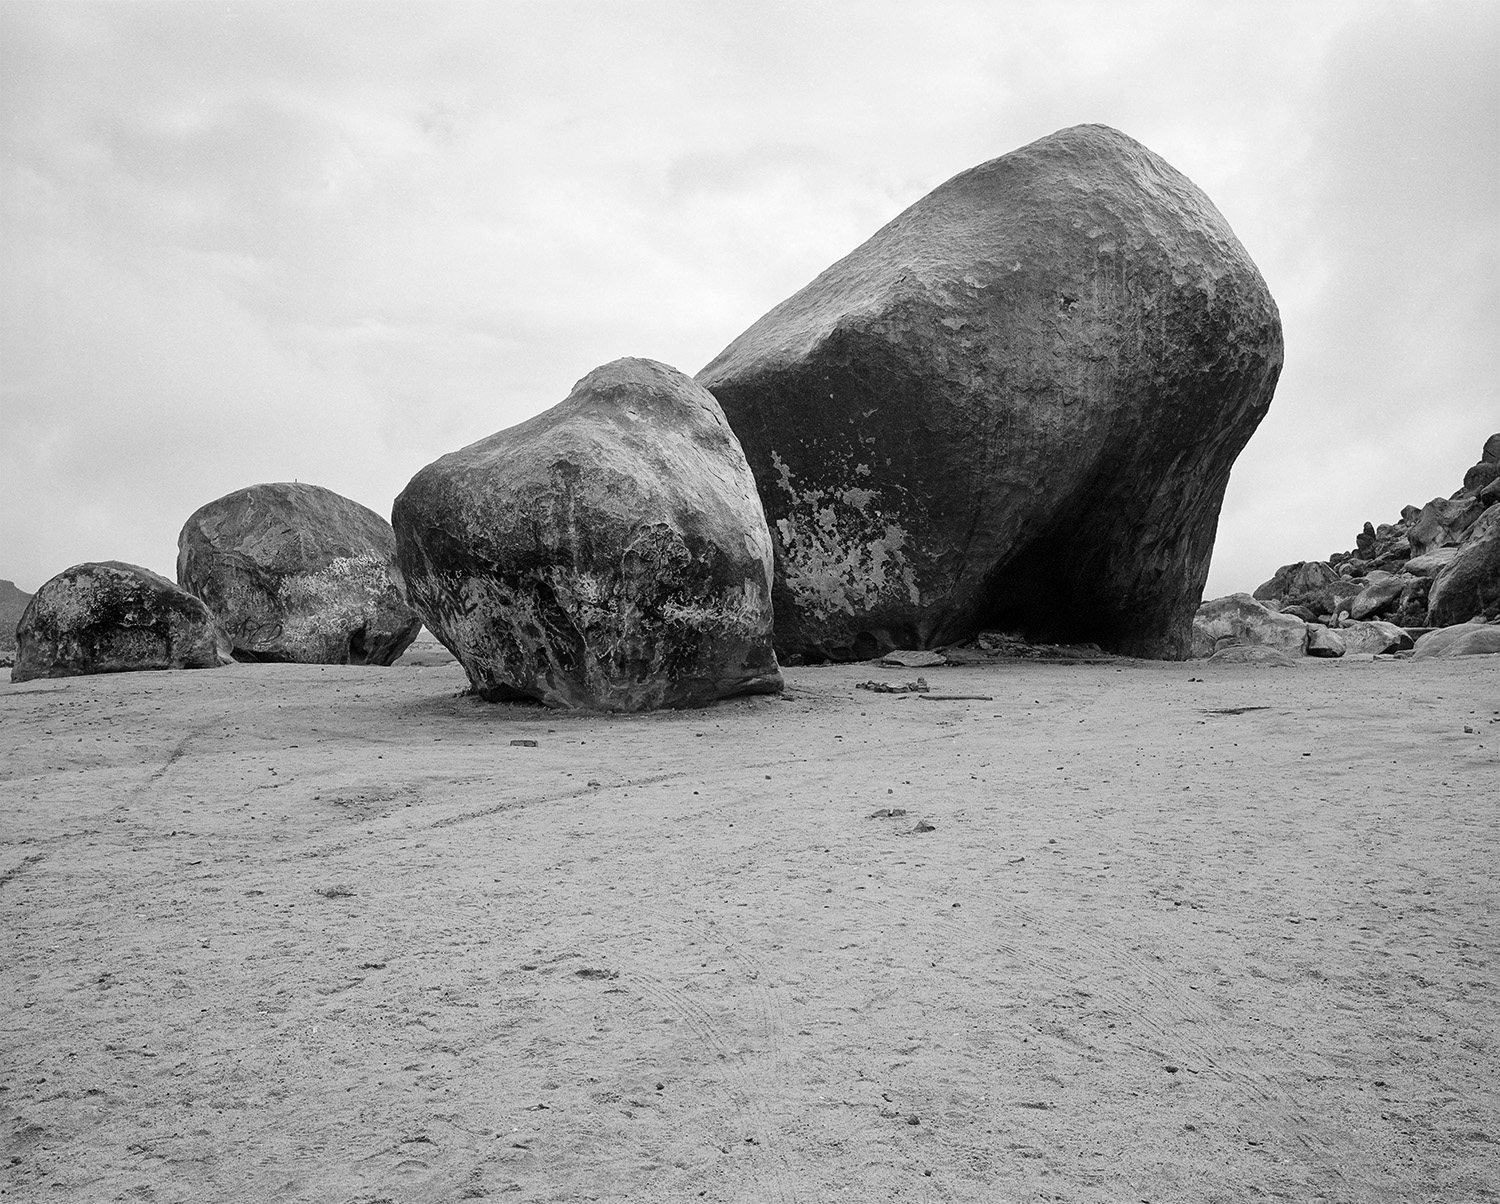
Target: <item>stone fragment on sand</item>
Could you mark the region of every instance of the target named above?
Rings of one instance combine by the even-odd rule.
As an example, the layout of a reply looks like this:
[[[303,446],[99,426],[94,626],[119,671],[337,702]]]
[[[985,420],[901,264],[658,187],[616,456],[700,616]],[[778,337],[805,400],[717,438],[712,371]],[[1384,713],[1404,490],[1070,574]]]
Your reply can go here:
[[[1472,524],[1448,565],[1433,581],[1429,597],[1428,623],[1434,626],[1452,626],[1478,617],[1489,618],[1500,616],[1500,504],[1490,507]]]
[[[396,501],[392,517],[410,597],[433,633],[456,655],[478,694],[491,701],[532,697],[550,706],[628,711],[703,705],[736,694],[777,692],[783,683],[771,643],[771,544],[758,495],[738,442],[712,395],[677,370],[646,359],[622,359],[595,370],[577,384],[568,398],[539,416],[452,453],[421,470]]]
[[[390,525],[377,513],[324,487],[303,483],[269,483],[238,490],[200,508],[186,522],[179,536],[177,574],[180,585],[205,600],[229,633],[237,659],[248,661],[389,665],[399,657],[420,631],[420,620],[407,604],[395,560],[395,541]]]
[[[1290,655],[1301,656],[1307,649],[1308,625],[1296,616],[1277,612],[1247,594],[1239,593],[1204,602],[1198,609],[1193,622],[1191,651],[1194,657],[1215,656],[1219,642],[1227,639],[1242,645],[1255,645],[1275,649]]]
[[[1416,641],[1412,659],[1419,660],[1500,653],[1500,623],[1476,623],[1456,625],[1429,632]]]
[[[966,638],[987,623],[1148,657],[1185,657],[1230,467],[1268,408],[1283,357],[1279,315],[1261,276],[1219,212],[1197,187],[1147,148],[1111,128],[1094,125],[1069,128],[952,178],[749,328],[699,373],[740,435],[760,489],[776,546],[776,639],[784,654],[864,660],[889,648],[938,646]]]
[[[29,601],[17,627],[17,648],[11,681],[129,671],[201,668],[213,668],[232,663],[229,641],[206,604],[149,569],[119,562],[90,562],[71,567],[43,584]]]
[[[1237,644],[1228,646],[1213,653],[1208,659],[1208,663],[1221,665],[1228,664],[1249,664],[1276,667],[1293,667],[1298,663],[1297,659],[1279,649],[1262,645]]]
[[[888,653],[882,657],[880,663],[885,666],[894,667],[921,668],[939,666],[947,663],[947,659],[940,653],[928,650],[899,650]]]

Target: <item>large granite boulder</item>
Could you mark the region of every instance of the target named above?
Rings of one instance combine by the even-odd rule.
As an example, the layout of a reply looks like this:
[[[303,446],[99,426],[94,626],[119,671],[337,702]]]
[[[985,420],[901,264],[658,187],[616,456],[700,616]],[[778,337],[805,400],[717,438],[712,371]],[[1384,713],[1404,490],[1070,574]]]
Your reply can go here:
[[[1191,655],[1196,658],[1207,658],[1225,646],[1250,645],[1272,648],[1292,656],[1305,655],[1308,643],[1308,626],[1301,618],[1275,611],[1249,594],[1239,593],[1204,602],[1197,610],[1192,626]]]
[[[1500,624],[1492,623],[1472,622],[1445,627],[1428,633],[1417,640],[1412,660],[1439,659],[1469,655],[1500,654]]]
[[[1265,582],[1253,592],[1253,597],[1260,601],[1275,602],[1295,601],[1339,582],[1340,578],[1337,571],[1322,561],[1303,561],[1281,566],[1269,581]]]
[[[205,604],[172,582],[144,568],[119,562],[90,562],[71,567],[44,583],[30,600],[17,627],[17,645],[12,681],[144,670],[213,668],[232,663],[229,640]]]
[[[1476,495],[1461,492],[1450,498],[1435,498],[1425,506],[1407,534],[1412,557],[1422,557],[1444,546],[1460,542],[1465,532],[1478,518],[1485,508]]]
[[[864,658],[884,649],[934,647],[992,626],[1149,657],[1185,657],[1231,465],[1269,406],[1283,357],[1280,318],[1264,281],[1221,215],[1194,184],[1141,144],[1106,126],[1072,127],[952,178],[750,327],[699,373],[741,439],[762,496],[776,548],[777,649],[816,658]]]
[[[1489,619],[1500,615],[1500,506],[1491,506],[1470,526],[1452,559],[1433,581],[1429,596],[1428,622],[1430,626],[1441,627],[1462,623],[1477,617]]]
[[[463,665],[476,692],[490,700],[533,698],[552,706],[630,711],[705,704],[733,694],[779,691],[782,677],[771,645],[771,543],[760,501],[738,441],[711,395],[680,372],[651,360],[622,359],[595,370],[577,384],[568,398],[541,415],[450,454],[421,470],[394,503],[393,522],[410,596],[429,628]]]
[[[398,658],[415,637],[422,624],[405,600],[391,525],[373,511],[324,487],[302,483],[273,483],[240,489],[200,508],[186,522],[179,537],[177,575],[180,585],[206,601],[230,635],[237,660],[388,665]]]

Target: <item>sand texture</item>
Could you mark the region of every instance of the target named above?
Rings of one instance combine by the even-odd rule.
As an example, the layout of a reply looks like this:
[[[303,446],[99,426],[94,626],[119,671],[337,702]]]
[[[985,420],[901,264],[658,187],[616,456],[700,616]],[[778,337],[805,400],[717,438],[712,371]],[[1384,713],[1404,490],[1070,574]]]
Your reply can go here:
[[[747,697],[704,710],[608,718],[477,701],[454,664],[380,668],[273,664],[0,685],[0,1186],[6,1199],[58,1201],[748,1201],[1484,1201],[1500,1194],[1500,1025],[1496,869],[1500,843],[1500,656],[1449,661],[1306,661],[1292,668],[1174,663],[999,663],[921,669],[936,698],[868,692],[857,681],[910,681],[916,671],[864,664],[787,670],[788,697]]]

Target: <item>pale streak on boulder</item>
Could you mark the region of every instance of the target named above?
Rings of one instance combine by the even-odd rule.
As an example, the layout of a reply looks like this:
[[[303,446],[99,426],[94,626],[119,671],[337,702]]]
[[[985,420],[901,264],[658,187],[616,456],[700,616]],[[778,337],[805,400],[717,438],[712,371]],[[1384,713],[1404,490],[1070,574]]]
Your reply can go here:
[[[1150,150],[1112,128],[1092,125],[1066,129],[950,179],[750,327],[699,373],[739,436],[757,481],[776,546],[777,649],[811,658],[864,659],[894,648],[930,648],[970,636],[982,626],[1021,630],[1052,642],[1094,642],[1111,651],[1162,658],[1186,656],[1230,467],[1268,408],[1283,358],[1280,319],[1265,282],[1222,216],[1196,186]]]
[[[771,644],[771,543],[760,501],[739,443],[712,395],[677,370],[649,360],[624,358],[593,371],[550,411],[450,454],[421,470],[397,499],[392,512],[400,558],[412,600],[429,628],[463,665],[476,692],[492,701],[533,698],[550,706],[628,711],[703,705],[734,694],[779,692],[782,678]]]
[[[70,567],[43,584],[31,598],[17,626],[17,648],[11,681],[132,671],[213,668],[232,663],[229,640],[206,605],[164,577],[142,567],[119,562],[90,562]]]
[[[179,537],[178,583],[207,602],[231,636],[237,660],[388,665],[398,658],[420,631],[420,620],[407,604],[395,558],[395,539],[389,523],[373,511],[324,487],[303,483],[273,483],[240,489],[200,508],[186,522]]]
[[[1274,611],[1248,594],[1239,593],[1204,602],[1198,609],[1193,622],[1191,650],[1195,659],[1212,656],[1220,640],[1231,638],[1239,644],[1269,647],[1293,656],[1306,654],[1308,640],[1308,625],[1300,618]]]

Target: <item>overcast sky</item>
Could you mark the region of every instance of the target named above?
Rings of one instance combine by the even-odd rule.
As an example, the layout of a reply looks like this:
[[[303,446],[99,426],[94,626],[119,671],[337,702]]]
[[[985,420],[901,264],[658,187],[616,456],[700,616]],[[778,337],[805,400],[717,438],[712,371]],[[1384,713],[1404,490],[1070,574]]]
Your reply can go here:
[[[1309,0],[928,3],[923,0],[335,4],[301,3],[0,3],[0,574],[28,590],[78,561],[120,559],[173,575],[177,531],[198,505],[253,482],[299,479],[325,485],[382,512],[425,462],[557,403],[588,370],[622,355],[649,356],[693,374],[756,318],[949,176],[1068,125],[1100,121],[1139,139],[1197,182],[1219,206],[1265,275],[1285,322],[1286,365],[1270,414],[1233,470],[1206,596],[1253,588],[1282,563],[1349,549],[1360,526],[1453,491],[1500,419],[1500,2]]]

